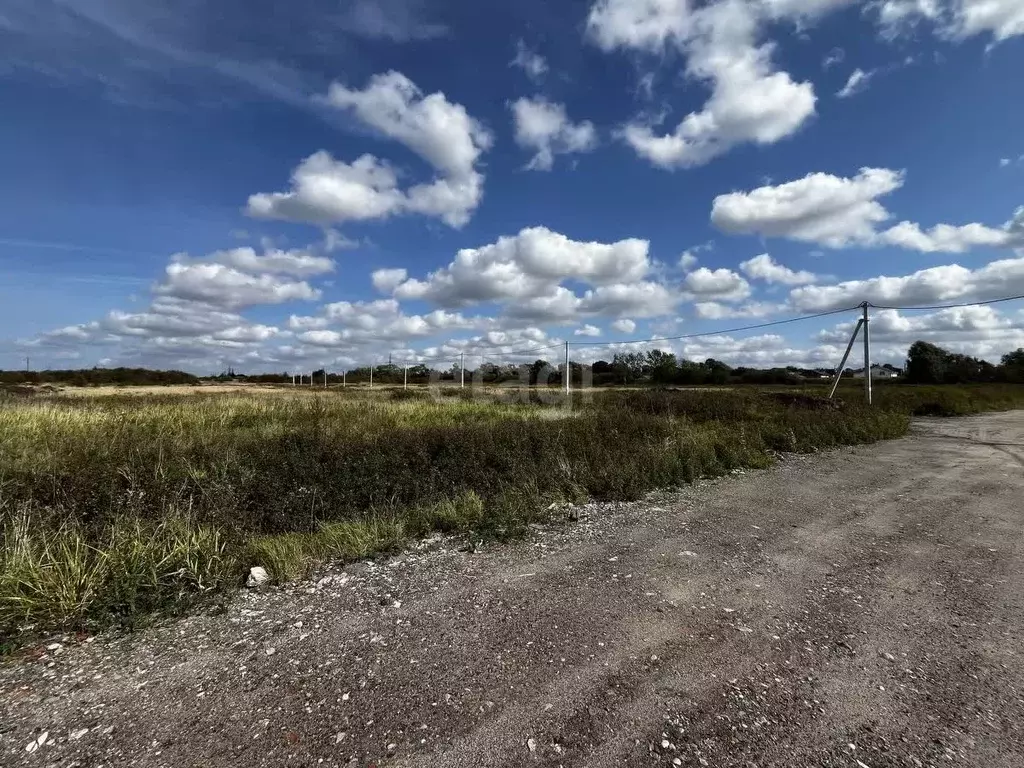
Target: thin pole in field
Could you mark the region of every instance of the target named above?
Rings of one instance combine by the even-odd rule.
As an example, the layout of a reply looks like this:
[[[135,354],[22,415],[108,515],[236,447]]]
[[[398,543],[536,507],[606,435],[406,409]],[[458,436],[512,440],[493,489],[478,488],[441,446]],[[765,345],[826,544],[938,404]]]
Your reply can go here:
[[[371,389],[373,385],[373,365],[372,360],[370,364],[369,386]]]
[[[326,389],[328,386],[328,375],[326,367],[324,369],[324,388]]]
[[[408,385],[408,365],[404,365],[404,374],[403,389],[407,389]]]
[[[347,387],[347,369],[343,371],[343,388]]]
[[[465,354],[464,352],[460,354],[460,360],[461,382],[461,388],[465,388],[465,369],[464,358]]]
[[[864,359],[865,389],[866,401],[868,405],[872,405],[872,384],[871,365],[868,302],[863,302],[863,316],[862,320],[864,335]]]
[[[569,355],[569,342],[565,341],[564,349],[565,369],[564,367],[565,391],[566,396],[570,394],[570,378]]]

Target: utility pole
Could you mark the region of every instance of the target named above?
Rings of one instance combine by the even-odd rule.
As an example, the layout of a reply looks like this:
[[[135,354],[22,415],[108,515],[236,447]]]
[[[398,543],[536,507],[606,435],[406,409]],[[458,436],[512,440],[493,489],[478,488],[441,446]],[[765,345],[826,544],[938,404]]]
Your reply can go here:
[[[869,304],[866,300],[862,305],[863,311],[864,353],[865,394],[867,404],[872,406],[872,382],[870,352],[869,316],[868,311]]]
[[[569,343],[566,339],[564,346],[564,357],[565,361],[564,374],[565,393],[568,397],[570,393],[570,375],[569,352]]]
[[[347,369],[343,371],[343,388],[347,388]]]
[[[833,398],[839,384],[845,368],[846,363],[852,350],[858,334],[864,324],[863,318],[859,318],[850,339],[848,345],[837,370],[836,376],[829,394],[829,399]]]
[[[464,360],[465,354],[463,351],[460,355],[461,388],[465,388],[465,367]]]
[[[404,369],[404,374],[403,389],[408,389],[408,370],[409,366],[405,364]]]
[[[372,390],[373,380],[373,365],[372,360],[370,364],[369,386]]]
[[[310,387],[313,387],[314,373],[315,372],[311,371],[310,380]]]
[[[326,389],[328,386],[328,375],[326,367],[324,367],[324,388]]]

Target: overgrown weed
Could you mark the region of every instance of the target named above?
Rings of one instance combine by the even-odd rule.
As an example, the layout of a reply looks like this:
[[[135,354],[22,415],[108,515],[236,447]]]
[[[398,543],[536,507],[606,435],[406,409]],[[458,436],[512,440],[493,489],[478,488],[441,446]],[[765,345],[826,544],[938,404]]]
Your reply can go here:
[[[677,486],[737,469],[768,466],[775,452],[805,452],[902,436],[912,414],[953,415],[1024,406],[1024,386],[879,387],[874,409],[860,405],[860,392],[844,385],[839,404],[824,401],[819,390],[778,393],[763,390],[603,391],[568,400],[553,392],[443,390],[440,398],[427,398],[421,390],[361,390],[267,396],[231,395],[7,399],[0,404],[0,523],[5,531],[0,553],[0,633],[29,625],[38,629],[130,626],[148,616],[175,612],[240,582],[248,566],[263,565],[279,582],[301,577],[322,561],[358,559],[397,548],[406,540],[439,531],[501,538],[518,535],[531,523],[544,520],[553,501],[585,499],[634,500],[653,489]]]

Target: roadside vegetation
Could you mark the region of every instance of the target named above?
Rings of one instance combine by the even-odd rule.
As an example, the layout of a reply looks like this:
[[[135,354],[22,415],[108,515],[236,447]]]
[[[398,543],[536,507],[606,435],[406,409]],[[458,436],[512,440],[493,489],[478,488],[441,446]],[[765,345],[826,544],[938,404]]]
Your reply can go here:
[[[242,584],[250,566],[263,566],[277,582],[300,578],[319,562],[367,557],[437,531],[509,537],[552,514],[558,503],[585,499],[632,500],[653,489],[676,486],[737,469],[768,466],[780,452],[807,452],[898,437],[906,433],[911,414],[953,415],[1024,406],[1024,386],[1004,384],[932,387],[878,386],[874,409],[863,406],[859,387],[844,383],[839,403],[823,400],[821,386],[777,389],[617,390],[576,393],[569,402],[551,390],[447,389],[435,398],[424,389],[243,390],[237,394],[59,396],[51,394],[0,398],[0,641],[57,629],[92,631],[110,625],[129,626],[215,598]]]

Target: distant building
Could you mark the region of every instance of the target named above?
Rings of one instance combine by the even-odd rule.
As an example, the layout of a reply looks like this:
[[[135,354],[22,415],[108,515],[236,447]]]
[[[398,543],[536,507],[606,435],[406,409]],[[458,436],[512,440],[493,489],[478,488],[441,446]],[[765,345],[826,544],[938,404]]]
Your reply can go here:
[[[872,379],[894,379],[898,378],[902,375],[902,371],[888,364],[884,365],[878,365],[876,364],[871,366],[871,375]],[[864,368],[853,371],[853,378],[864,378]]]

